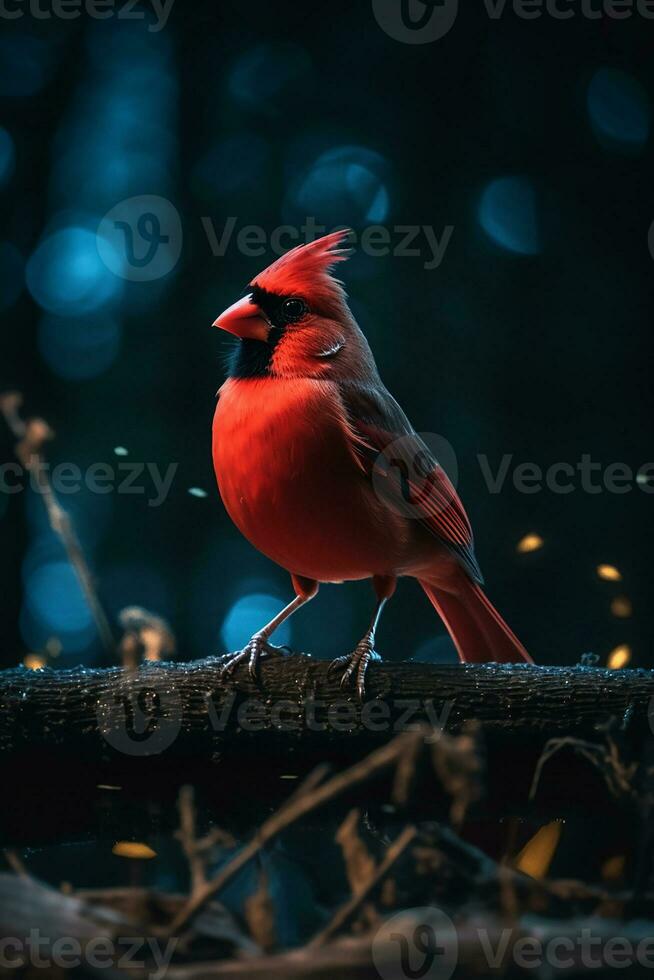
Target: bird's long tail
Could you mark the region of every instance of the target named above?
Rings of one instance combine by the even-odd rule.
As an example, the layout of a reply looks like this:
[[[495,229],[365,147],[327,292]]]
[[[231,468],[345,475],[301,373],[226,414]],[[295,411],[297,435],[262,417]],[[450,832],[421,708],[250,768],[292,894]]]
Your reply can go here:
[[[431,602],[441,617],[456,647],[460,660],[464,662],[534,662],[529,654],[484,593],[481,587],[462,573],[457,583],[457,593],[445,591],[424,580],[419,581]]]

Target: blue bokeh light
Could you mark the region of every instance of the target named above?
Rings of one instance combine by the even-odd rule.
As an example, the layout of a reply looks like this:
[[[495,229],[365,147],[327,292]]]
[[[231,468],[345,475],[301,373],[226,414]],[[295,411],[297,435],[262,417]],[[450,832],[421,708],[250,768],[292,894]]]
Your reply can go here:
[[[239,58],[230,72],[228,84],[230,94],[242,105],[251,108],[268,111],[278,103],[289,97],[295,99],[306,93],[310,83],[312,67],[310,57],[303,48],[291,42],[274,43],[262,43],[248,50]]]
[[[381,223],[387,219],[390,201],[385,179],[388,165],[380,155],[363,147],[344,146],[332,149],[320,155],[309,169],[294,182],[286,197],[284,208],[286,219],[297,221],[311,215],[330,225],[364,225]]]
[[[169,190],[175,143],[177,88],[169,42],[160,36],[156,40],[139,26],[114,19],[111,23],[93,26],[87,34],[88,68],[84,85],[78,87],[56,136],[52,185],[55,195],[94,210],[106,210],[122,198],[142,193],[146,186],[149,193],[165,193]]]
[[[98,376],[111,367],[119,353],[122,335],[122,326],[117,320],[105,315],[76,318],[70,320],[52,315],[46,315],[41,320],[38,331],[38,344],[39,352],[54,374],[65,380],[84,380]]]
[[[4,185],[10,180],[13,175],[15,167],[15,148],[13,139],[10,133],[4,128],[0,126],[0,186]]]
[[[24,283],[24,268],[25,264],[23,256],[15,246],[8,242],[0,242],[0,312],[9,309],[18,299],[23,291]]]
[[[597,138],[605,145],[621,146],[634,149],[644,145],[649,136],[651,121],[651,112],[648,95],[642,85],[631,76],[617,69],[603,68],[594,73],[588,88],[587,105],[592,127]]]
[[[60,639],[66,652],[84,649],[92,641],[94,632],[93,618],[73,567],[66,561],[52,561],[36,566],[26,579],[24,608],[21,617],[21,630],[26,643],[33,648],[40,648],[53,635]]]
[[[55,139],[55,160],[51,182],[54,193],[64,200],[94,209],[105,210],[123,198],[142,193],[145,186],[149,193],[167,194],[170,190],[175,135],[170,125],[176,98],[176,83],[162,70],[125,68],[118,62],[112,75],[95,79],[92,87],[77,94],[70,111]]]
[[[252,635],[283,609],[284,602],[274,596],[262,593],[254,593],[238,599],[229,611],[224,620],[221,629],[221,638],[227,650],[232,651],[242,648]],[[287,621],[278,628],[271,641],[276,645],[282,645],[290,643],[291,631],[291,622]]]
[[[96,236],[87,228],[79,226],[69,226],[58,230],[46,237],[39,245],[28,261],[26,272],[27,285],[34,299],[47,311],[64,316],[80,316],[101,308],[119,296],[122,288],[121,280],[112,274],[98,254]],[[116,262],[121,262],[117,255]]]
[[[33,295],[49,313],[77,316],[99,310],[110,302],[114,311],[141,313],[160,303],[177,263],[170,257],[181,240],[181,231],[164,226],[163,232],[174,244],[157,248],[153,258],[137,275],[132,256],[146,254],[151,240],[142,241],[138,222],[153,200],[160,199],[169,216],[180,220],[170,200],[176,175],[178,82],[173,46],[169,38],[149,32],[142,24],[114,18],[100,24],[90,24],[84,38],[86,50],[81,84],[76,87],[55,138],[50,186],[50,197],[58,208],[74,210],[76,217],[67,221],[98,234],[92,262],[101,262],[86,271],[98,278],[91,292],[77,298],[66,286],[65,294],[74,298],[62,310],[62,297],[38,280]],[[129,223],[118,231],[109,216],[122,207],[121,221]],[[63,377],[83,376],[63,369],[52,366]],[[111,342],[100,345],[110,361]],[[101,356],[95,373],[106,368]],[[36,280],[47,278],[41,268]]]
[[[502,177],[494,180],[487,186],[482,195],[479,207],[479,220],[482,227],[487,234],[496,244],[509,251],[525,255],[534,255],[540,253],[541,247],[535,189],[527,177]]]

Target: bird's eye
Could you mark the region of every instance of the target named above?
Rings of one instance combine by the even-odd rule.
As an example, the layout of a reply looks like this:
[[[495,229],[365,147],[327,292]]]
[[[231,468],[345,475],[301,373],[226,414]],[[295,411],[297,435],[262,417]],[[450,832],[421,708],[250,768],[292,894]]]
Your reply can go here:
[[[283,301],[281,308],[282,316],[287,323],[295,322],[302,318],[307,311],[307,306],[302,299],[293,297]]]

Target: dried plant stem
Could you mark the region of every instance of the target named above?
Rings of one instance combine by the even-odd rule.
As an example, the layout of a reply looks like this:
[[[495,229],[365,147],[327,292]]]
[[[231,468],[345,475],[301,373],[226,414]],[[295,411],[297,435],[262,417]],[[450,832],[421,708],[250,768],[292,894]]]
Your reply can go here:
[[[409,824],[389,847],[384,857],[372,875],[361,890],[355,894],[338,909],[326,927],[311,940],[307,948],[313,949],[323,945],[350,921],[366,900],[383,881],[396,862],[415,838],[417,834],[417,829]]]
[[[0,409],[10,430],[17,441],[16,453],[22,465],[32,476],[45,507],[51,528],[61,541],[77,576],[95,622],[97,630],[105,652],[113,658],[116,654],[115,641],[106,615],[98,597],[93,577],[68,513],[59,505],[48,475],[43,466],[42,444],[54,435],[49,426],[39,418],[25,421],[20,416],[19,409],[22,403],[22,396],[17,392],[7,392],[0,395]]]
[[[5,849],[3,853],[8,865],[13,870],[15,874],[22,878],[31,878],[21,858],[15,850],[11,849]]]
[[[197,846],[196,835],[196,816],[193,790],[191,786],[183,786],[180,791],[179,800],[180,824],[178,834],[184,853],[188,860],[191,878],[191,889],[193,893],[205,884],[206,880],[205,871],[205,860]]]

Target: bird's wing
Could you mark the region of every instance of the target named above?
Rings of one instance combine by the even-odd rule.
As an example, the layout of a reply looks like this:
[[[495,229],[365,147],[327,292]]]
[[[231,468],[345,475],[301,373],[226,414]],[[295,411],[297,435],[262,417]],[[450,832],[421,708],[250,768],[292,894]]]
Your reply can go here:
[[[354,383],[340,383],[339,390],[349,423],[356,437],[356,452],[377,493],[391,506],[406,515],[417,519],[457,556],[473,581],[483,584],[483,578],[475,556],[472,530],[467,515],[452,483],[428,446],[414,430],[398,403],[383,386]]]

